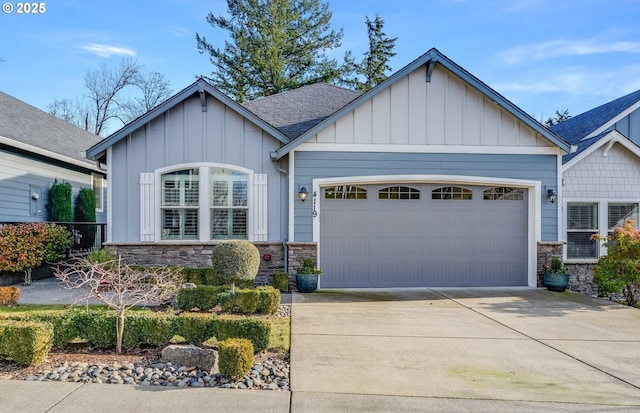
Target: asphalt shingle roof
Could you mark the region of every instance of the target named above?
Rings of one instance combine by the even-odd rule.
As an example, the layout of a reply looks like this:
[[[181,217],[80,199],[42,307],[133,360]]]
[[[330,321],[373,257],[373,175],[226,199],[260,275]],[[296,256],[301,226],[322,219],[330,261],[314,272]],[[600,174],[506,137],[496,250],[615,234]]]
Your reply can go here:
[[[631,106],[640,101],[640,90],[634,92],[605,104],[573,117],[567,120],[552,126],[550,129],[570,143],[576,145],[581,140]]]
[[[91,166],[95,165],[85,157],[85,150],[100,141],[99,137],[75,126],[11,96],[0,91],[0,136],[39,148],[83,162]]]
[[[289,138],[293,139],[301,135],[341,108],[361,95],[360,92],[323,83],[317,83],[243,103],[244,107],[277,129]]]

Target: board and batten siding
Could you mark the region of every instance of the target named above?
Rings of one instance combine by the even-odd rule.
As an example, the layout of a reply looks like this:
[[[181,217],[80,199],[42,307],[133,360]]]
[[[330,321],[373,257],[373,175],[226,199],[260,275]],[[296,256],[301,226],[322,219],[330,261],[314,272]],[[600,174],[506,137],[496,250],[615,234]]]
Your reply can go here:
[[[436,65],[430,82],[426,82],[426,66],[422,66],[363,103],[309,139],[307,143],[427,145],[509,146],[524,147],[550,147],[554,145],[488,98],[440,65]]]
[[[48,197],[48,192],[54,181],[71,183],[72,188],[72,200],[74,204],[80,188],[92,188],[91,174],[69,169],[36,159],[2,150],[0,150],[0,222],[41,222],[47,220],[46,204]],[[106,222],[106,204],[102,213],[96,213],[96,221],[102,223]],[[32,200],[31,192],[36,192],[40,195],[38,200]]]
[[[258,174],[266,174],[268,189],[268,241],[280,241],[287,225],[281,218],[281,210],[286,208],[286,176],[276,170],[270,160],[269,153],[279,148],[279,142],[260,128],[211,96],[207,96],[207,110],[203,111],[199,97],[194,96],[166,111],[112,146],[111,163],[112,171],[108,182],[112,189],[112,206],[114,221],[112,225],[112,242],[140,242],[140,207],[140,173],[151,173],[160,168],[189,163],[216,163],[233,165],[249,169]]]
[[[311,188],[313,179],[358,176],[404,175],[437,175],[470,176],[518,179],[534,181],[540,181],[543,189],[547,186],[556,188],[557,184],[557,155],[491,154],[384,153],[380,152],[315,152],[295,151],[294,187],[297,191],[301,187]],[[295,202],[294,212],[295,226],[295,242],[313,241],[313,227],[312,214],[313,202]],[[541,241],[556,241],[558,234],[558,218],[556,205],[543,199],[541,205]]]
[[[599,148],[563,173],[564,186],[562,195],[566,198],[577,199],[582,198],[591,200],[600,199],[627,199],[640,198],[640,162],[637,157],[618,144],[614,144],[605,157],[606,144]]]

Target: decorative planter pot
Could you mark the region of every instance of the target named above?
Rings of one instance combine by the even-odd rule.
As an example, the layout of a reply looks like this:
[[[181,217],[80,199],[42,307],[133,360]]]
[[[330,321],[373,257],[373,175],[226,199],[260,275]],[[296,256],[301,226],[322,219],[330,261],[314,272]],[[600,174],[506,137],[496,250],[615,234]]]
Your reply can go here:
[[[299,292],[306,293],[314,292],[317,288],[318,278],[318,274],[301,274],[297,273],[296,276],[296,281]]]
[[[546,287],[551,291],[555,291],[560,292],[565,291],[567,287],[569,282],[569,274],[560,274],[548,272],[544,274],[544,282]]]

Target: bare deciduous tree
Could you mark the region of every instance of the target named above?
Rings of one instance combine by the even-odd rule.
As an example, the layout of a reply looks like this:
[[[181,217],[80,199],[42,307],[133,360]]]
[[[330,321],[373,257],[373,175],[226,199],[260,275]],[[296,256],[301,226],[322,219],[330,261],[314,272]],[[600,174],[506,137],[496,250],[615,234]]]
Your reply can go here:
[[[158,305],[168,302],[175,296],[178,286],[183,280],[180,269],[165,267],[157,268],[152,270],[135,268],[125,264],[119,256],[118,259],[106,262],[94,262],[85,258],[74,258],[65,269],[55,269],[55,276],[64,284],[65,288],[74,289],[87,288],[89,296],[94,297],[117,312],[117,335],[116,352],[121,353],[126,311],[137,305]]]

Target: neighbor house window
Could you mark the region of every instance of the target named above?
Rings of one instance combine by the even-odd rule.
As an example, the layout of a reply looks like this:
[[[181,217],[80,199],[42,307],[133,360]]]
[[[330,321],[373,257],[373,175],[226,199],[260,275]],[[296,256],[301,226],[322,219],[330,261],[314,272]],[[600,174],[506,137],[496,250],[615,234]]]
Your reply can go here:
[[[626,220],[633,220],[637,229],[638,226],[638,203],[608,203],[608,234],[611,235],[614,229],[618,227],[622,227]]]
[[[92,188],[94,193],[96,204],[96,210],[100,212],[103,211],[104,206],[103,201],[104,177],[100,175],[92,174]]]
[[[445,187],[440,187],[432,190],[432,200],[472,200],[472,191],[466,188],[454,186],[447,186]]]
[[[416,189],[410,187],[402,186],[393,186],[380,189],[378,194],[378,198],[381,199],[398,200],[396,199],[416,200],[420,199],[420,191]]]
[[[212,168],[210,180],[211,184],[211,239],[247,239],[248,233],[247,228],[248,206],[248,177],[246,174],[227,169],[219,168]]]
[[[324,199],[367,199],[367,190],[361,187],[350,185],[344,185],[340,186],[336,186],[330,187],[324,189]]]
[[[161,178],[161,199],[162,239],[171,240],[198,239],[199,184],[199,173],[198,169],[187,169],[163,174]]]
[[[599,247],[597,241],[591,240],[593,234],[599,233],[598,210],[598,203],[567,203],[567,259],[597,259]]]

